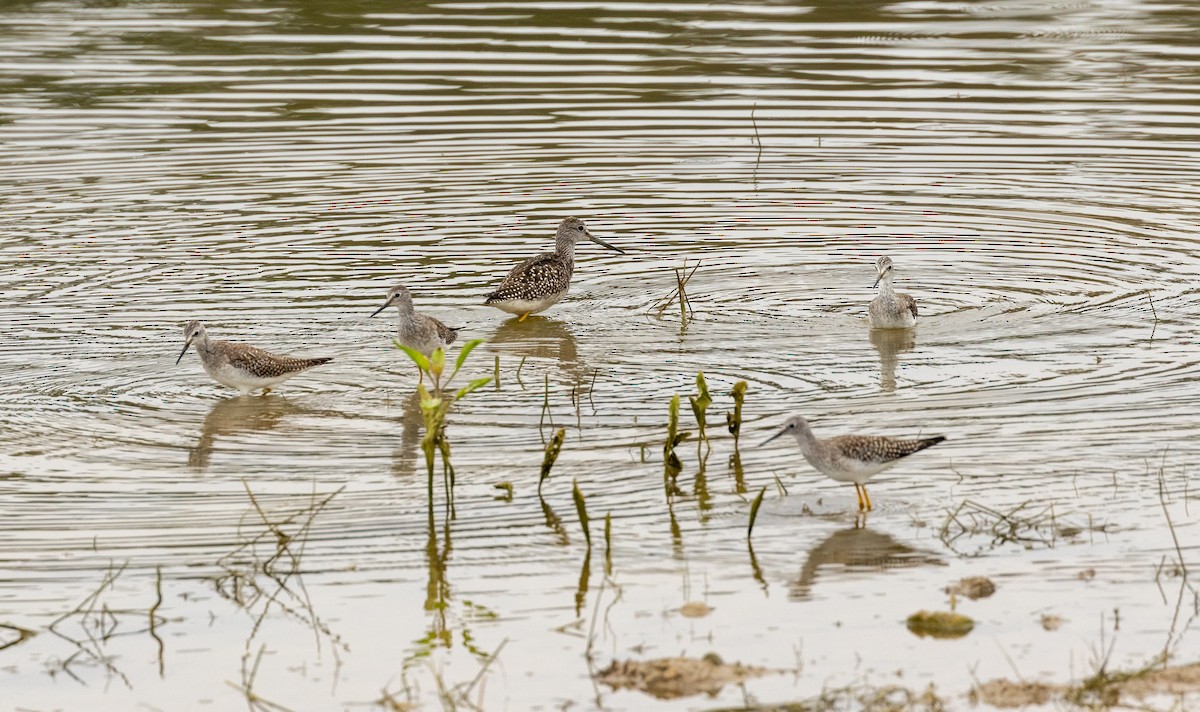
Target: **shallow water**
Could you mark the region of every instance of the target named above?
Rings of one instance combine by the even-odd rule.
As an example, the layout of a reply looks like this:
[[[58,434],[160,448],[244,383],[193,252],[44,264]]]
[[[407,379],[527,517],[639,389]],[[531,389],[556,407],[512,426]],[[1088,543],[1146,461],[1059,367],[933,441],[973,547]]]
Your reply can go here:
[[[1196,311],[1200,12],[1183,2],[818,2],[779,4],[429,2],[341,4],[311,1],[276,6],[188,3],[21,2],[0,9],[0,287],[0,626],[0,681],[13,709],[225,709],[246,704],[241,686],[255,669],[253,692],[290,709],[368,708],[384,691],[436,708],[438,683],[468,686],[494,650],[501,650],[469,697],[487,709],[698,709],[801,699],[846,683],[934,685],[960,709],[974,678],[1079,679],[1111,644],[1111,666],[1139,666],[1168,648],[1181,663],[1200,658],[1195,592],[1176,573],[1175,530],[1185,562],[1197,566],[1196,437],[1200,432]],[[451,519],[440,486],[429,508],[412,367],[389,344],[393,313],[368,319],[393,283],[407,283],[421,309],[486,340],[463,373],[489,376],[498,355],[502,378],[460,402],[449,425],[458,485]],[[871,483],[876,509],[858,529],[852,489],[818,476],[785,441],[754,447],[797,411],[822,435],[857,431],[950,438]],[[545,314],[518,324],[480,302],[515,260],[546,248],[564,216],[576,215],[626,255],[581,244],[571,295]],[[218,337],[336,359],[263,397],[240,398],[205,377],[193,352],[176,367],[183,322],[197,317]],[[706,654],[785,671],[710,695],[663,701],[594,683],[590,672],[612,661]],[[682,444],[681,494],[667,503],[661,455],[669,397],[693,393],[697,370],[709,378],[712,451],[701,473],[694,441]],[[917,639],[903,624],[909,613],[949,606],[943,587],[967,574],[994,578],[996,596],[957,604],[978,626],[961,640]],[[914,332],[872,333],[865,320],[876,256],[894,257],[898,288],[917,296],[922,320]],[[739,474],[723,424],[732,384],[749,382]],[[702,264],[687,287],[696,318],[683,330],[675,307],[656,314],[685,261]],[[966,502],[1037,521],[1013,540],[994,538],[987,517]],[[568,436],[540,501],[536,490],[545,439],[562,426]],[[586,495],[595,538],[590,564],[570,493],[574,480]],[[605,577],[601,518],[612,514],[611,577]],[[749,500],[767,489],[748,550]],[[714,607],[699,620],[678,613],[691,600]],[[264,517],[293,539],[284,558]],[[1064,617],[1060,630],[1043,630],[1042,614]]]

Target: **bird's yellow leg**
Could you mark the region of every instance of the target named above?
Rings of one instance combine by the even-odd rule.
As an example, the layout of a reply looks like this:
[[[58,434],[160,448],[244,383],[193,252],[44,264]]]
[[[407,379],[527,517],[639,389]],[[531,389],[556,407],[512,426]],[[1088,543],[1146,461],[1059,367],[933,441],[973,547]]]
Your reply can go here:
[[[522,322],[529,316],[531,312],[527,312],[523,314],[518,318],[518,322]]]
[[[865,500],[866,506],[866,511],[872,511],[873,507],[866,488],[864,483],[861,487],[863,496]]]
[[[271,391],[272,389],[269,387],[267,387],[263,389],[262,395],[264,396],[268,395]]]
[[[857,483],[854,483],[858,503],[858,507],[859,511],[863,511],[865,509],[864,504],[862,490],[861,486]]]

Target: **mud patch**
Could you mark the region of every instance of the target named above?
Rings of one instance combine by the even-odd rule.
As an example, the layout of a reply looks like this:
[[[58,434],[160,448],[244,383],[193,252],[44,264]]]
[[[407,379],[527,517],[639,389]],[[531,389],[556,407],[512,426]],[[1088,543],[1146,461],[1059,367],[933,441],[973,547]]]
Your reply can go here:
[[[672,699],[702,694],[716,695],[725,685],[739,683],[774,671],[765,668],[743,665],[739,663],[725,664],[717,654],[710,653],[701,658],[672,657],[643,661],[628,660],[624,661],[615,660],[605,669],[598,673],[597,679],[616,690],[623,689],[636,689],[659,699]]]

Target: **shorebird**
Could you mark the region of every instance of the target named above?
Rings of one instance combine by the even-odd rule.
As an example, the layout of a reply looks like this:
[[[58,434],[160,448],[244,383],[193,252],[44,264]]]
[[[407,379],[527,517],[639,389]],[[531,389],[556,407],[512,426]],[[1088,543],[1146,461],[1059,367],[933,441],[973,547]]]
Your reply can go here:
[[[865,486],[871,478],[894,465],[900,459],[944,441],[944,436],[913,439],[901,439],[883,436],[859,435],[844,435],[821,439],[816,437],[803,416],[794,416],[785,422],[784,428],[761,444],[764,445],[786,433],[793,434],[800,446],[801,452],[810,465],[828,477],[837,481],[855,483],[859,511],[870,511],[873,507]]]
[[[909,295],[896,293],[892,286],[894,267],[890,257],[884,256],[878,259],[876,266],[878,275],[874,287],[879,286],[879,295],[870,302],[868,311],[872,327],[889,329],[896,328],[909,328],[915,325],[917,317],[917,307],[914,299]]]
[[[244,396],[261,387],[264,395],[270,392],[271,387],[314,366],[330,362],[332,358],[316,358],[306,359],[275,355],[257,347],[220,340],[210,340],[203,325],[198,321],[188,321],[184,328],[186,343],[175,364],[180,361],[194,342],[205,371],[217,382],[236,389]]]
[[[399,284],[388,291],[385,303],[369,316],[374,317],[391,305],[396,305],[400,317],[397,330],[397,341],[401,344],[428,356],[438,348],[444,348],[456,340],[458,329],[449,327],[437,319],[415,311],[411,294],[405,286]]]
[[[555,239],[555,250],[524,260],[512,269],[498,288],[486,298],[485,304],[494,306],[508,313],[520,315],[519,321],[524,321],[529,315],[543,311],[557,302],[567,293],[573,271],[575,247],[578,242],[586,239],[623,254],[622,250],[607,243],[592,235],[582,220],[571,217],[563,220],[558,227]]]

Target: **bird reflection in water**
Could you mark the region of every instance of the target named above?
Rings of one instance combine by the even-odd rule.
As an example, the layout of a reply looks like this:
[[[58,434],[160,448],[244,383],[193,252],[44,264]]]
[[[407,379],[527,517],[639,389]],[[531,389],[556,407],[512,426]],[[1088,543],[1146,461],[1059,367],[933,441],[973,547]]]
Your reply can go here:
[[[393,453],[392,466],[393,476],[406,477],[413,475],[417,468],[418,455],[424,456],[419,449],[423,431],[424,421],[420,406],[420,396],[416,390],[403,397],[401,404],[400,421],[400,436],[399,443]]]
[[[856,526],[834,532],[810,550],[801,570],[799,578],[788,583],[789,598],[797,600],[807,600],[811,598],[811,590],[822,571],[826,574],[878,572],[931,565],[946,565],[935,554],[910,547],[887,534],[862,527]]]
[[[575,336],[567,324],[559,320],[537,316],[531,316],[522,322],[511,318],[500,325],[490,339],[488,345],[506,355],[520,359],[532,358],[557,361],[561,369],[573,384],[588,384],[592,376],[591,370],[580,360]]]
[[[896,378],[895,374],[898,361],[897,355],[911,350],[915,347],[915,331],[911,329],[871,329],[870,334],[870,341],[879,354],[881,374],[880,381],[881,389],[885,392],[893,392],[896,388]]]
[[[298,405],[279,395],[269,395],[255,398],[241,397],[228,398],[220,401],[211,408],[202,423],[199,437],[195,445],[189,449],[188,460],[189,467],[202,471],[208,468],[218,438],[228,437],[245,432],[261,432],[273,430],[285,416],[310,413],[310,410]]]

